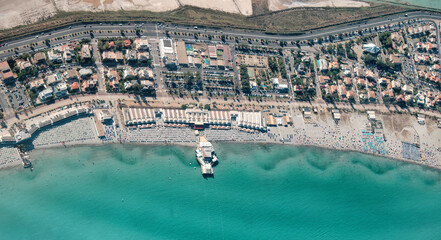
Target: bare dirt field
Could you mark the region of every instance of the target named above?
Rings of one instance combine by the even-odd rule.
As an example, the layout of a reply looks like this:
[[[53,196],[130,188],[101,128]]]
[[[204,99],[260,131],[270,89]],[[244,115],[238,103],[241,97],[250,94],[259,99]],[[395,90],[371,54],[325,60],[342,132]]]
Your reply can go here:
[[[7,0],[0,0],[0,29],[5,29],[36,22],[52,16],[61,11],[67,12],[82,11],[101,12],[105,11],[134,10],[146,10],[156,12],[170,11],[186,5],[223,11],[230,13],[238,13],[248,16],[252,14],[252,0],[218,0],[214,1],[200,0],[31,0],[17,0],[13,1]]]
[[[46,18],[54,15],[58,11],[54,7],[50,0],[31,0],[33,1],[21,0],[14,1],[6,0],[0,0],[0,29],[4,29],[13,27],[19,25],[29,24]]]
[[[300,7],[365,7],[370,5],[368,3],[355,0],[269,0],[269,10],[272,11],[284,10],[286,9]]]
[[[44,20],[60,12],[73,12],[78,11],[95,12],[116,11],[123,10],[127,11],[138,10],[145,10],[155,12],[163,12],[173,10],[183,6],[192,6],[222,11],[229,13],[240,14],[247,16],[264,13],[268,11],[275,11],[301,7],[359,7],[368,6],[370,4],[356,0],[31,0],[17,0],[13,1],[7,0],[0,0],[0,30],[28,24]]]
[[[380,16],[407,11],[413,8],[389,4],[381,4],[373,3],[368,7],[347,8],[309,7],[293,8],[280,11],[270,12],[267,7],[269,0],[242,0],[252,2],[251,6],[245,7],[236,0],[225,0],[224,10],[236,11],[236,13],[217,10],[213,9],[222,7],[213,3],[211,8],[203,8],[186,5],[167,11],[166,9],[174,7],[173,2],[178,0],[167,0],[171,5],[165,5],[163,1],[159,3],[149,0],[129,0],[134,4],[140,1],[145,3],[150,1],[154,4],[162,4],[163,11],[142,10],[152,6],[141,5],[133,10],[129,10],[120,4],[118,12],[117,3],[128,0],[36,0],[24,5],[25,0],[16,0],[15,5],[5,0],[0,0],[0,23],[0,42],[10,39],[46,31],[69,25],[96,22],[123,21],[132,21],[162,22],[189,25],[197,25],[211,27],[233,28],[260,31],[269,33],[298,34],[308,30],[320,28],[345,23],[356,20],[367,19]],[[63,1],[72,5],[68,7],[60,2]],[[180,4],[190,0],[179,0]],[[81,10],[86,5],[92,7]],[[244,15],[252,11],[253,15]],[[18,8],[22,11],[14,11]],[[111,11],[109,6],[113,6]],[[226,4],[230,2],[235,4]]]

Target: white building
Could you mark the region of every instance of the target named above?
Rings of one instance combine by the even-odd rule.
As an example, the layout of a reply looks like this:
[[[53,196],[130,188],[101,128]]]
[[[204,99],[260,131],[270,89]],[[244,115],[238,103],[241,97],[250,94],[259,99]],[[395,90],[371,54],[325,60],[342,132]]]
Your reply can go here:
[[[140,39],[136,41],[136,49],[139,51],[145,51],[149,50],[149,44],[147,39]]]
[[[45,101],[53,97],[53,90],[51,88],[47,88],[49,89],[46,89],[40,92],[39,94],[39,98],[43,101]]]
[[[271,79],[273,83],[275,89],[280,92],[284,92],[288,91],[288,83],[286,79],[272,78],[274,79]]]
[[[160,52],[160,56],[167,68],[172,67],[178,66],[177,65],[177,56],[175,50],[174,42],[170,39],[161,39],[159,44]]]
[[[62,58],[61,53],[56,52],[53,50],[47,52],[48,58],[52,63],[62,63]]]
[[[55,95],[58,97],[62,97],[67,95],[68,93],[68,88],[66,82],[62,82],[58,83],[55,87]]]
[[[329,68],[327,60],[323,59],[319,59],[318,62],[319,69],[321,72],[325,72],[328,71]]]
[[[112,114],[107,110],[104,110],[99,112],[100,121],[103,122],[111,121],[113,118]]]
[[[167,55],[171,55],[175,53],[174,52],[173,41],[170,39],[160,39],[159,47],[160,49],[160,54],[161,58],[163,58],[167,56]]]
[[[368,52],[372,54],[377,54],[380,50],[380,49],[376,44],[372,43],[367,43],[369,44],[363,44],[363,47],[362,48],[364,52]]]

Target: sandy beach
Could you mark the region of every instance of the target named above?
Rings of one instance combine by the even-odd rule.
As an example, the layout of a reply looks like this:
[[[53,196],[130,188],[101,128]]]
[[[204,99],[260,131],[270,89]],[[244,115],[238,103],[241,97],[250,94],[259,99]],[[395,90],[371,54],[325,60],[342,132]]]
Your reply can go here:
[[[428,119],[425,125],[420,125],[414,116],[403,114],[392,115],[388,114],[377,114],[377,120],[381,122],[382,128],[375,130],[373,134],[368,132],[371,126],[366,114],[355,112],[343,112],[339,122],[334,121],[330,112],[324,110],[312,115],[310,119],[304,119],[302,112],[298,109],[291,109],[293,126],[271,126],[267,132],[245,130],[234,126],[228,130],[221,130],[209,128],[201,132],[209,141],[216,142],[256,143],[261,144],[278,144],[316,147],[342,151],[351,151],[385,157],[438,169],[441,169],[441,129],[436,127],[434,120]],[[166,144],[192,147],[196,146],[196,138],[194,130],[188,128],[166,127],[159,122],[154,128],[121,128],[114,125],[104,125],[105,137],[99,138],[97,134],[95,123],[91,117],[82,117],[49,128],[38,133],[29,144],[34,149],[40,149],[86,145],[119,144],[152,145],[162,145]],[[3,166],[7,162],[11,162],[18,167],[17,152],[12,148],[3,147],[1,153]],[[418,159],[409,159],[403,148],[408,143],[419,143]]]

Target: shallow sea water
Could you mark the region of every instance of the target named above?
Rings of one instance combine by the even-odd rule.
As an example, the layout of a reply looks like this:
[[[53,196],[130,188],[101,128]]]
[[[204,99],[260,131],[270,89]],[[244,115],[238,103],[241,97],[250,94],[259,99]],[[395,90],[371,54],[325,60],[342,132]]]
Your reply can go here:
[[[414,5],[419,6],[432,8],[441,9],[441,1],[439,0],[389,0],[383,2],[391,2],[400,3],[402,4],[407,3],[411,5]],[[380,2],[383,0],[366,0],[369,2]]]
[[[292,146],[244,144],[214,144],[221,163],[214,168],[215,178],[203,178],[194,156],[194,149],[174,146],[147,146],[113,145],[94,147],[74,147],[35,151],[31,154],[35,168],[34,172],[20,168],[0,171],[0,239],[341,239],[441,239],[441,172],[414,165],[361,154]]]

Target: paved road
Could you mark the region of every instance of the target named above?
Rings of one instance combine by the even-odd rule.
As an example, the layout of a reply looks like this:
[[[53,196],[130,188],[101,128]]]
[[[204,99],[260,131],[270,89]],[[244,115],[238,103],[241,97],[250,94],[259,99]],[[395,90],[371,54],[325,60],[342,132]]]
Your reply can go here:
[[[98,92],[101,93],[105,93],[106,91],[104,75],[104,68],[102,64],[101,59],[96,40],[95,40],[91,42],[91,43],[93,54],[94,60],[95,58],[95,62],[97,69],[98,87]]]
[[[441,20],[441,14],[425,12],[413,12],[404,17],[404,14],[398,14],[366,21],[359,24],[353,24],[345,25],[314,31],[300,36],[268,35],[262,33],[239,30],[231,30],[205,29],[180,26],[172,27],[165,27],[161,30],[196,32],[217,35],[222,35],[273,40],[296,41],[354,31],[361,29],[384,25],[414,19],[418,19]],[[47,38],[62,38],[58,40],[51,41],[52,46],[83,38],[90,38],[90,34],[85,31],[93,30],[95,38],[115,36],[121,36],[120,29],[131,31],[124,35],[132,37],[136,36],[134,31],[135,27],[133,23],[130,25],[124,24],[120,26],[119,24],[99,24],[77,25],[51,31],[39,36],[30,36],[6,42],[8,46],[4,46],[0,47],[0,59],[16,54],[14,51],[7,51],[15,48],[32,44],[37,44],[35,47],[36,50],[47,47],[43,42]],[[124,100],[138,100],[139,97],[121,94],[105,94],[102,89],[95,95],[74,96],[69,99],[57,101],[55,104],[41,106],[20,114],[20,118],[27,117],[47,111],[51,109],[80,101],[89,101],[93,99],[109,100],[116,101],[119,99]],[[191,100],[177,99],[160,93],[157,99],[147,98],[144,100],[153,101],[159,101],[166,106],[180,106],[180,104],[187,102],[194,102],[197,100]],[[351,109],[360,110],[371,109],[384,112],[397,109],[389,109],[385,106],[381,105],[352,105],[340,103],[335,105],[337,107],[343,109]],[[144,36],[157,39],[166,36],[164,31],[158,32],[156,24],[147,23],[141,26]],[[434,116],[441,117],[440,113],[411,108],[408,111],[415,112],[420,112]],[[288,106],[287,102],[273,101],[266,101],[258,104],[271,105],[279,105]],[[314,106],[324,108],[335,106],[321,102],[313,102]],[[216,99],[217,104],[231,104],[231,100]],[[297,106],[311,106],[311,103],[295,102],[290,105]],[[204,97],[199,100],[202,103],[209,103],[209,99]],[[241,103],[252,103],[256,104],[257,102],[249,102],[243,98],[239,98]],[[30,51],[29,47],[24,49],[19,49],[18,53],[26,52]],[[16,121],[15,117],[11,116],[7,119],[9,123]],[[70,38],[62,36],[77,33],[78,35]],[[158,58],[154,63],[159,64],[160,60]],[[100,84],[101,88],[104,84]],[[181,36],[176,36],[178,37],[185,38]]]
[[[145,23],[141,26],[137,26],[144,31],[144,35],[150,37],[165,37],[165,30],[173,31],[196,32],[201,34],[224,35],[234,37],[254,38],[268,40],[275,40],[292,41],[305,40],[348,32],[356,31],[361,29],[384,25],[412,19],[420,19],[441,20],[441,14],[421,11],[409,13],[405,16],[404,14],[398,14],[350,24],[341,25],[324,29],[315,30],[303,35],[270,35],[259,32],[255,32],[243,30],[234,30],[228,29],[222,30],[210,28],[200,28],[196,29],[186,26],[162,26],[160,35],[156,32],[157,24],[149,23]],[[83,38],[90,38],[89,30],[93,30],[94,38],[122,36],[119,30],[132,31],[124,35],[132,37],[136,36],[135,31],[135,24],[123,24],[97,23],[96,24],[76,25],[54,30],[43,34],[29,36],[18,39],[2,42],[2,47],[0,47],[0,59],[17,54],[17,53],[30,52],[31,48],[20,49],[15,53],[13,49],[33,44],[38,44],[33,48],[36,50],[47,48],[44,40],[48,38],[62,38],[62,39],[51,41],[51,45],[55,45]],[[77,33],[77,36],[65,37],[67,35]],[[186,36],[173,36],[179,38],[190,38]],[[229,42],[234,43],[236,41],[229,40]],[[8,44],[3,47],[4,43]]]

